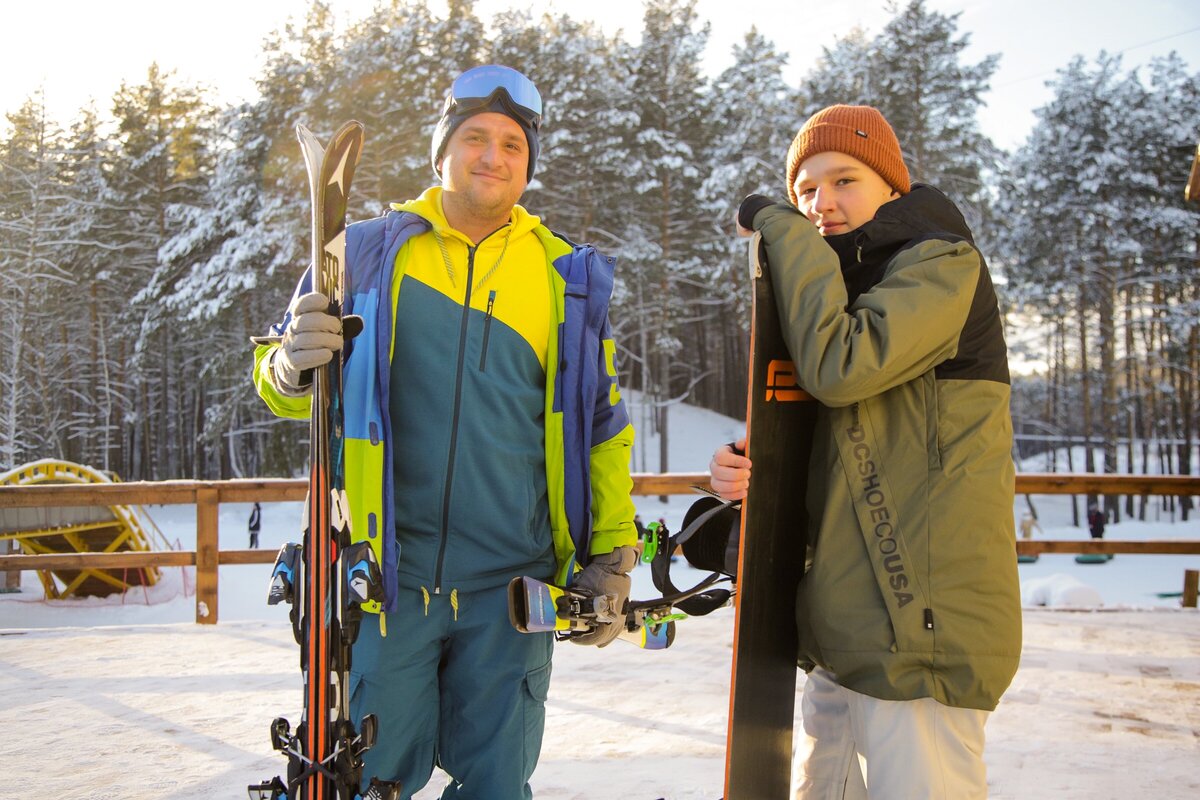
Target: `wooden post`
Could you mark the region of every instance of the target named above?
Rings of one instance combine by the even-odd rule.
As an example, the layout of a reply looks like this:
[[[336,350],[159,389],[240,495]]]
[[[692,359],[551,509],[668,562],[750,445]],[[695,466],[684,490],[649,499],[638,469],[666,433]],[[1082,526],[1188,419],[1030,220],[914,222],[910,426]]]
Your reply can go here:
[[[11,593],[20,592],[21,572],[16,570],[11,570],[3,573],[3,581],[0,581],[0,592]],[[20,549],[15,539],[5,539],[0,541],[0,555],[14,553],[19,553]]]
[[[214,488],[197,488],[196,497],[197,512],[196,563],[196,623],[201,624],[216,624],[218,620],[218,573],[219,553],[218,530],[219,491]]]
[[[1200,570],[1185,570],[1185,574],[1182,601],[1182,606],[1186,608],[1197,608],[1198,590],[1200,588]]]

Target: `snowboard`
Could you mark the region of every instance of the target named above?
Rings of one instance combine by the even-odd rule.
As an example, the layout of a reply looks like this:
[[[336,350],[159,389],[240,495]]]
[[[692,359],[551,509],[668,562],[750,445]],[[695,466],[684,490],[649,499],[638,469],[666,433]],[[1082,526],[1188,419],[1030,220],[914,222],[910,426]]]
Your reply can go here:
[[[753,465],[749,492],[742,505],[727,743],[724,800],[784,800],[790,796],[793,724],[797,673],[796,592],[805,565],[807,533],[805,501],[808,465],[818,404],[796,384],[795,368],[783,335],[761,234],[754,234],[749,250],[753,291],[747,408],[747,454]]]

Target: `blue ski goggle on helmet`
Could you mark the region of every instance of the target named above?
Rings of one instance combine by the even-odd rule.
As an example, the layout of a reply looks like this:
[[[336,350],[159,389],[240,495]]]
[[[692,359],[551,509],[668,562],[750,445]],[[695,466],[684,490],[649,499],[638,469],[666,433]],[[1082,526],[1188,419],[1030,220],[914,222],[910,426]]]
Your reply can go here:
[[[543,111],[541,96],[533,82],[517,70],[499,65],[486,65],[470,69],[463,73],[453,82],[443,115],[452,114],[462,115],[485,108],[499,100],[510,113],[535,132],[540,129]]]

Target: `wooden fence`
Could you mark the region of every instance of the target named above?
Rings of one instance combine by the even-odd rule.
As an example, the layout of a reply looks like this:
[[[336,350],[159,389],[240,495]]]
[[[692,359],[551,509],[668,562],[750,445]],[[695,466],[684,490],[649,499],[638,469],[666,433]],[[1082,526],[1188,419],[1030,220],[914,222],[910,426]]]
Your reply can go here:
[[[175,481],[98,484],[46,484],[0,487],[0,508],[61,507],[109,505],[196,504],[196,550],[172,551],[20,555],[0,555],[0,571],[100,568],[107,569],[189,566],[196,567],[196,623],[215,624],[218,620],[218,567],[228,565],[273,563],[277,553],[270,550],[220,550],[218,546],[218,510],[220,503],[303,501],[307,490],[307,479],[245,479],[220,481]],[[1200,477],[1097,474],[1020,473],[1016,479],[1016,493],[1035,495],[1094,494],[1200,496]],[[1021,539],[1016,542],[1018,554],[1063,553],[1200,554],[1200,540],[1043,540]],[[634,494],[640,496],[691,494],[709,481],[706,473],[634,474]]]

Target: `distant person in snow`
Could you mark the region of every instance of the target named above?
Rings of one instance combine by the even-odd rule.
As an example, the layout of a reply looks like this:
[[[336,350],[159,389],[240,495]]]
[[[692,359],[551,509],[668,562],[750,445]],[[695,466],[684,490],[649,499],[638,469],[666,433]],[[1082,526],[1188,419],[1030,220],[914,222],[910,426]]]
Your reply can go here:
[[[261,508],[259,502],[254,502],[248,523],[249,539],[249,548],[254,549],[259,548],[259,535],[261,527]]]
[[[799,130],[786,157],[787,204],[752,194],[741,203],[736,222],[742,234],[761,233],[798,384],[820,402],[808,471],[809,559],[797,596],[778,599],[796,607],[800,665],[809,672],[802,698],[803,736],[797,745],[803,800],[922,798],[926,800],[971,800],[988,794],[983,752],[985,722],[1016,671],[1021,649],[1021,616],[1013,515],[1015,470],[1011,455],[1010,383],[1000,315],[988,268],[956,206],[935,187],[912,183],[895,133],[878,109],[837,104],[815,113]],[[711,486],[726,499],[743,498],[751,481],[751,461],[723,445],[710,461]]]
[[[1032,533],[1035,528],[1041,533],[1045,533],[1039,523],[1029,511],[1022,514],[1020,525],[1021,538],[1027,540],[1032,538]]]
[[[1096,503],[1090,503],[1087,518],[1091,538],[1096,539],[1102,539],[1105,531],[1106,517],[1105,513],[1101,511]]]
[[[535,84],[514,69],[492,65],[469,69],[454,80],[433,133],[430,161],[441,182],[380,217],[347,227],[347,312],[363,316],[367,328],[348,343],[306,274],[275,333],[283,342],[257,348],[254,377],[259,393],[278,416],[309,417],[311,372],[345,345],[346,485],[354,541],[370,541],[382,566],[386,599],[363,624],[353,651],[351,710],[357,719],[370,712],[380,720],[378,743],[365,754],[363,786],[373,778],[402,782],[404,799],[423,788],[436,764],[450,776],[441,798],[514,800],[533,797],[528,783],[541,749],[554,639],[552,634],[520,634],[508,621],[507,583],[525,575],[626,601],[637,556],[629,456],[634,435],[619,388],[608,315],[615,260],[558,236],[517,203],[536,170],[543,104]],[[604,646],[620,634],[622,620],[603,624],[572,642]]]

